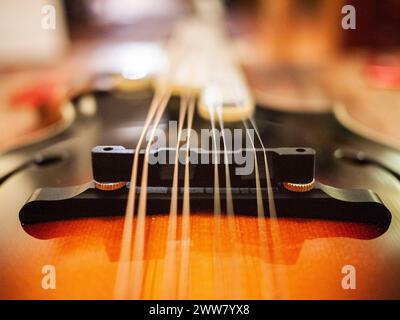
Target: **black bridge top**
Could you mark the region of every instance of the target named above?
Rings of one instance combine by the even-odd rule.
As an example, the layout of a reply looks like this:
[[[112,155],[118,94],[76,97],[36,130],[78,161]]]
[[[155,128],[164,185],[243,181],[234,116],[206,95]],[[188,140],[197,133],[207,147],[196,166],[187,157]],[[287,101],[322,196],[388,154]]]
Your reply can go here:
[[[232,187],[254,187],[256,175],[255,165],[257,165],[262,186],[266,184],[265,156],[266,156],[272,185],[285,182],[304,184],[314,181],[315,163],[315,152],[312,148],[294,147],[293,148],[249,149],[241,149],[233,151],[212,151],[190,148],[189,153],[190,183],[191,187],[214,187],[214,174],[215,162],[217,165],[221,187],[225,185],[225,160],[229,165],[230,176]],[[97,146],[92,151],[92,159],[93,177],[95,181],[105,183],[125,181],[130,181],[135,150],[125,148],[121,146]],[[161,148],[156,150],[150,150],[149,157],[149,167],[148,186],[170,186],[172,182],[176,155],[176,148]],[[178,173],[179,179],[183,179],[185,162],[187,151],[184,147],[178,150]],[[138,159],[138,177],[141,177],[142,169],[146,150],[141,150]],[[137,187],[141,179],[137,178]]]

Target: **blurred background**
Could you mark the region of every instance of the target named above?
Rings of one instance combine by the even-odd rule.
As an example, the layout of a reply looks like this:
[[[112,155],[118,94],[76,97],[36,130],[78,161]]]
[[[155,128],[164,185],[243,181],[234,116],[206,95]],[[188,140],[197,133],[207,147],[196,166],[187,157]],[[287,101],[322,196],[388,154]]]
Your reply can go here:
[[[400,147],[400,0],[227,0],[222,2],[225,9],[224,25],[232,41],[232,49],[237,57],[259,105],[288,112],[332,112],[348,128],[368,137],[396,148]],[[60,110],[61,102],[83,87],[92,76],[119,71],[124,63],[129,63],[133,43],[161,44],[166,42],[177,22],[194,13],[195,8],[190,0],[1,0],[0,5],[0,115],[0,154],[30,142],[41,134],[45,136],[50,129],[68,127],[68,120]],[[347,15],[341,11],[346,4],[355,7],[355,29],[342,29],[342,19]],[[136,63],[140,64],[143,56],[138,55]]]

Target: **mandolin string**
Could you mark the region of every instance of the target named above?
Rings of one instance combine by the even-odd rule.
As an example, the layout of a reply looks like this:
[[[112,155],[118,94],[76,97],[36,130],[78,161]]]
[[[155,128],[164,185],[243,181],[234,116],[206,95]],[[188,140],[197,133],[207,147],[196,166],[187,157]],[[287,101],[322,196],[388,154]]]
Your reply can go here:
[[[145,242],[144,244],[145,234],[146,211],[147,201],[148,163],[149,154],[151,146],[154,140],[154,137],[161,119],[167,106],[171,93],[168,89],[164,94],[156,113],[146,149],[143,164],[139,199],[135,229],[132,255],[131,258],[132,260],[129,272],[130,296],[133,299],[139,299],[141,295],[144,281],[144,256]]]
[[[245,125],[246,132],[252,145],[252,148],[254,152],[255,170],[256,184],[257,206],[257,220],[258,232],[260,241],[258,247],[260,257],[259,264],[260,273],[262,278],[260,282],[260,291],[262,299],[270,299],[274,296],[268,290],[269,284],[273,285],[274,283],[272,271],[270,271],[266,274],[265,270],[267,270],[265,261],[270,261],[271,258],[268,246],[268,241],[266,232],[267,228],[265,218],[265,211],[263,201],[263,197],[261,191],[261,186],[257,155],[255,147],[255,143],[252,137],[249,132],[249,127],[246,120],[242,119],[244,127]]]
[[[191,96],[188,103],[189,105],[187,116],[187,132],[185,162],[184,185],[184,190],[182,212],[181,241],[181,251],[180,260],[179,277],[177,298],[181,300],[182,299],[187,298],[189,282],[190,280],[189,276],[190,254],[190,178],[189,173],[190,141],[192,125],[194,114],[195,102],[195,98]]]
[[[215,236],[213,244],[213,266],[214,276],[215,294],[217,299],[223,299],[225,296],[224,286],[222,284],[226,282],[226,277],[225,273],[221,272],[223,269],[223,262],[221,258],[222,249],[222,230],[221,207],[220,193],[218,164],[217,145],[215,133],[215,113],[214,106],[208,105],[208,109],[210,117],[210,122],[212,133],[212,149],[213,153],[214,169],[214,188],[213,192],[214,200],[214,219],[213,219]]]
[[[134,210],[136,191],[137,172],[138,168],[139,152],[149,126],[160,103],[162,96],[160,92],[156,91],[152,99],[152,101],[144,123],[142,132],[137,143],[134,156],[130,181],[130,185],[124,221],[120,250],[120,254],[114,291],[114,299],[125,299],[128,289],[128,282],[131,252]]]
[[[162,286],[162,294],[161,292],[162,299],[176,299],[176,290],[177,272],[176,268],[177,262],[176,256],[177,234],[178,187],[179,155],[179,150],[181,139],[183,126],[188,106],[188,97],[184,94],[180,99],[178,126],[177,140],[175,148],[176,152],[175,153],[173,177],[171,192],[171,198],[168,222],[168,226],[166,246],[166,252],[164,262]]]
[[[219,104],[216,109],[216,112],[218,116],[218,120],[221,131],[222,141],[223,141],[224,159],[225,177],[226,183],[225,181],[226,197],[226,212],[229,218],[234,218],[234,209],[231,188],[231,183],[229,167],[229,161],[227,153],[226,137],[225,134],[223,121],[222,116],[222,106]]]
[[[271,181],[269,167],[266,150],[257,126],[252,116],[249,120],[255,132],[263,150],[265,172],[267,184],[268,205],[269,211],[271,231],[271,236],[273,248],[274,249],[272,254],[272,259],[276,258],[276,262],[283,261],[282,246],[280,231],[279,227],[279,223],[277,219],[277,214],[274,197]],[[275,268],[274,272],[276,276],[273,278],[275,281],[274,287],[280,289],[280,292],[275,291],[276,298],[285,299],[289,298],[287,287],[288,289],[288,280],[285,268]],[[273,255],[276,251],[276,256]],[[278,285],[276,282],[279,282],[279,287]]]
[[[230,284],[232,288],[231,293],[234,298],[240,298],[241,291],[240,286],[244,280],[241,271],[244,268],[240,267],[244,264],[244,256],[241,252],[241,247],[237,246],[236,223],[232,195],[230,174],[228,156],[227,151],[228,153],[222,111],[222,99],[218,99],[218,102],[215,108],[221,133],[223,143],[224,157],[225,181],[226,203],[226,209],[228,224],[229,239],[231,240],[228,244],[230,248],[230,274],[231,279]]]

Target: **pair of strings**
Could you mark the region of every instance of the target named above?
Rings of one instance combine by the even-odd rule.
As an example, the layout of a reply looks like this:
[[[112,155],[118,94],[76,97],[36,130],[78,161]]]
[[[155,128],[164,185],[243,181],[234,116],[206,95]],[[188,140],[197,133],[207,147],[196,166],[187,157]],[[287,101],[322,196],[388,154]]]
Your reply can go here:
[[[175,154],[172,186],[171,191],[170,211],[169,212],[165,259],[164,261],[163,278],[162,284],[163,286],[161,295],[163,299],[172,299],[176,297],[177,255],[176,256],[177,238],[177,222],[178,200],[178,187],[179,151],[183,127],[184,122],[188,107],[188,97],[186,96],[181,97],[179,112],[177,140],[175,148]]]
[[[241,292],[240,287],[242,280],[241,267],[243,256],[239,253],[240,249],[237,247],[236,226],[233,201],[229,166],[228,149],[226,139],[222,113],[222,97],[216,89],[214,99],[214,103],[209,105],[210,122],[212,133],[214,161],[214,222],[216,238],[214,246],[214,264],[215,286],[216,296],[219,298],[226,295],[227,293],[235,298],[240,298]],[[218,146],[216,135],[216,121],[219,125],[223,144],[223,152],[225,175],[225,181],[226,211],[228,223],[229,242],[224,245],[229,247],[230,256],[228,268],[223,268],[224,260],[220,258],[220,254],[223,250],[221,245],[222,233],[221,203],[218,162],[219,162],[217,146]],[[229,292],[223,292],[223,288],[222,283],[226,283],[230,288]],[[229,270],[228,280],[225,274],[221,274],[220,270]],[[214,116],[217,115],[217,120]]]
[[[259,246],[261,259],[260,260],[259,269],[263,279],[259,282],[260,288],[260,293],[263,298],[273,298],[273,292],[267,289],[271,287],[275,289],[273,272],[266,273],[266,268],[264,263],[262,263],[263,259],[267,261],[270,260],[270,253],[268,247],[267,226],[265,216],[265,211],[261,189],[260,174],[258,165],[257,154],[255,148],[255,142],[249,132],[249,127],[244,119],[241,120],[251,143],[254,154],[255,178],[257,201],[257,224],[260,240]],[[236,243],[236,234],[233,207],[232,201],[231,186],[228,166],[225,164],[225,172],[227,180],[226,187],[227,187],[227,207],[229,228],[230,232],[233,236],[233,243]],[[268,193],[268,201],[269,211],[272,212],[272,216],[276,216],[275,204],[271,187],[270,177],[266,153],[260,134],[252,117],[250,117],[250,121],[263,148],[266,177],[269,192]],[[217,112],[221,129],[223,130],[222,110],[222,106],[218,106]],[[232,92],[235,96],[237,101],[241,101],[238,87],[233,87]],[[235,266],[242,262],[238,258],[234,259],[233,258]],[[228,204],[232,204],[231,212],[228,207]],[[239,256],[243,259],[244,255],[239,252]],[[252,269],[247,266],[246,270],[248,271]],[[240,274],[235,275],[239,278],[239,283],[240,279]],[[234,252],[234,258],[236,257]]]
[[[137,216],[134,237],[132,256],[132,260],[130,268],[130,295],[132,299],[139,299],[141,294],[144,280],[144,259],[145,237],[146,208],[147,204],[148,171],[149,169],[149,154],[160,121],[167,106],[170,96],[170,92],[167,91],[156,113],[148,141],[143,162],[142,174],[140,188],[140,193],[138,203]]]
[[[166,246],[166,252],[164,262],[161,297],[165,299],[183,299],[187,297],[189,277],[190,232],[190,194],[189,163],[190,139],[195,106],[195,97],[184,95],[181,99],[179,111],[177,142],[175,148],[176,152],[174,162],[173,181],[171,191],[171,197]],[[179,183],[178,179],[179,173],[179,161],[180,143],[182,139],[185,116],[187,123],[187,130],[184,173],[184,181],[181,226],[181,241],[179,242],[177,238],[177,220]],[[180,249],[178,258],[177,248]]]
[[[208,105],[208,109],[210,116],[210,122],[212,133],[213,156],[214,170],[214,184],[213,197],[214,225],[215,239],[213,245],[213,266],[214,274],[215,296],[219,298],[223,297],[225,293],[223,290],[224,286],[221,284],[225,282],[225,274],[220,271],[223,270],[222,261],[220,256],[220,252],[222,252],[222,231],[220,190],[219,181],[218,159],[217,148],[217,144],[215,122],[215,107],[212,105]]]
[[[181,251],[179,275],[178,292],[177,298],[180,299],[187,297],[190,277],[189,272],[190,256],[190,175],[189,168],[190,146],[190,142],[195,105],[195,98],[191,97],[189,100],[187,123],[187,133],[185,161],[184,186],[183,204],[182,213],[181,242]]]
[[[135,149],[130,180],[130,185],[124,221],[119,261],[115,286],[114,295],[114,299],[122,299],[126,297],[128,286],[129,269],[131,258],[131,252],[133,231],[134,209],[136,198],[136,188],[138,168],[139,153],[149,127],[160,104],[164,97],[160,91],[156,91],[154,95],[148,112],[144,123],[143,128]]]
[[[226,282],[226,274],[222,272],[223,268],[223,262],[220,255],[222,251],[222,230],[221,207],[221,201],[219,181],[218,157],[217,148],[217,143],[215,123],[215,119],[216,109],[214,105],[208,105],[208,111],[210,115],[210,122],[212,134],[213,155],[214,167],[214,229],[216,237],[215,236],[214,247],[213,265],[214,267],[214,279],[215,293],[216,297],[222,297],[226,294],[223,289],[227,286],[222,286],[221,284]],[[222,101],[218,101],[217,103],[222,103]]]
[[[224,157],[225,181],[226,208],[229,236],[232,241],[229,242],[231,255],[230,260],[231,260],[230,267],[230,275],[231,279],[230,284],[232,291],[231,293],[234,299],[241,298],[241,289],[244,279],[242,272],[243,268],[241,267],[245,264],[243,251],[241,246],[237,244],[238,242],[237,235],[237,231],[234,208],[232,194],[232,188],[229,165],[228,149],[225,132],[225,129],[222,112],[222,98],[216,105],[215,111],[218,117],[218,121],[222,136]]]
[[[248,119],[255,132],[263,151],[264,167],[267,184],[267,193],[268,207],[270,219],[272,244],[277,253],[277,258],[280,262],[282,258],[281,251],[280,234],[275,203],[271,181],[267,156],[265,147],[257,126],[252,116]],[[258,164],[257,155],[255,151],[255,142],[248,131],[249,127],[244,119],[242,119],[247,134],[251,142],[254,153],[255,161],[256,195],[257,193],[257,223],[260,240],[260,247],[264,248],[261,253],[261,257],[268,261],[272,257],[268,247],[267,226],[266,222],[263,196],[261,192],[260,174]],[[273,292],[268,292],[268,284],[270,282],[276,296],[276,279],[273,271],[266,274],[264,264],[261,262],[259,266],[263,279],[261,289],[261,295],[266,298],[274,298]],[[283,290],[287,288],[286,277],[280,273],[280,286]],[[233,92],[236,97],[237,101],[240,101],[240,96],[238,93],[238,88],[234,87]]]
[[[270,285],[274,288],[274,280],[272,272],[268,272],[266,275],[266,269],[264,261],[269,261],[271,258],[268,245],[267,231],[267,227],[265,217],[265,210],[263,200],[263,196],[261,192],[261,188],[260,175],[258,163],[257,154],[255,148],[255,142],[250,134],[249,130],[249,126],[247,125],[246,120],[242,120],[243,124],[246,130],[246,133],[251,143],[254,153],[255,181],[256,185],[257,205],[257,224],[260,242],[259,245],[259,249],[260,261],[259,265],[260,273],[262,278],[260,282],[260,291],[262,299],[269,299],[273,298],[272,292],[269,291]],[[256,130],[254,126],[252,127]],[[265,154],[265,148],[264,151]]]
[[[263,151],[264,163],[264,167],[267,185],[268,208],[270,220],[272,245],[276,253],[276,257],[272,257],[271,253],[268,253],[267,257],[276,258],[277,261],[282,261],[283,259],[281,248],[281,237],[279,228],[279,224],[277,218],[277,214],[273,191],[272,187],[270,174],[268,160],[266,150],[257,126],[252,116],[249,120],[255,132]],[[275,296],[274,298],[288,298],[287,287],[287,276],[284,269],[276,270],[275,268],[274,273],[279,273],[271,278],[275,281],[279,281],[279,285],[280,291],[279,293],[275,291],[275,295],[280,294],[279,296]],[[268,241],[264,230],[266,230],[267,226],[265,222],[265,213],[263,218],[258,219],[258,227],[261,232],[260,235],[261,241]],[[259,202],[259,195],[257,192],[257,201]],[[275,282],[274,287],[275,288],[279,287]],[[265,248],[268,247],[266,242]],[[278,280],[276,279],[278,276]]]
[[[159,122],[169,100],[170,92],[157,90],[153,97],[143,128],[136,147],[132,167],[129,192],[124,221],[120,256],[115,286],[114,295],[114,299],[124,299],[130,296],[131,293],[133,297],[138,297],[137,289],[139,286],[135,283],[133,292],[128,292],[131,287],[132,263],[132,259],[135,259],[134,278],[139,278],[141,267],[136,265],[141,263],[142,259],[138,259],[143,255],[143,243],[145,215],[145,206],[147,187],[147,177],[148,155]],[[152,121],[153,121],[153,126],[146,150],[143,169],[139,200],[138,216],[136,222],[135,239],[133,232],[134,227],[133,222],[135,214],[136,193],[139,153]],[[132,253],[132,243],[134,237],[134,247]]]

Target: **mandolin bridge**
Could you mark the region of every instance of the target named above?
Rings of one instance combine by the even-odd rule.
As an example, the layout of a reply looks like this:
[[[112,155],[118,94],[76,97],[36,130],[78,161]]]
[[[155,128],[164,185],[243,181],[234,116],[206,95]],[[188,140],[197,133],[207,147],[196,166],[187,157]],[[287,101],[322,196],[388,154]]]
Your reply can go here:
[[[235,153],[250,151],[242,149],[218,154],[200,149],[179,150],[178,158],[185,159],[188,154],[206,162],[189,163],[189,181],[190,211],[204,214],[214,212],[215,194],[219,195],[221,210],[225,213],[228,199],[232,199],[234,213],[242,215],[257,215],[259,209],[258,202],[260,195],[266,216],[275,216],[279,218],[304,218],[346,221],[374,224],[387,228],[391,220],[390,212],[375,193],[370,190],[340,189],[315,182],[315,150],[308,148],[276,148],[274,149],[253,149],[253,157],[257,158],[258,175],[254,171],[247,175],[235,175],[235,168],[242,166],[233,161]],[[145,162],[145,154],[142,150],[138,156],[138,168],[136,185],[132,186],[130,180],[133,168],[134,150],[124,148],[120,146],[97,146],[92,151],[92,165],[94,181],[84,185],[60,188],[45,188],[36,190],[20,211],[20,219],[23,224],[28,224],[85,217],[124,215],[129,192],[136,192],[136,207],[141,191],[147,193],[146,213],[150,215],[169,213],[170,208],[174,167],[174,163],[157,163],[149,164],[147,189],[142,191],[141,182],[142,169]],[[177,163],[179,175],[177,193],[178,211],[182,211],[182,204],[184,196],[184,173],[185,161]],[[154,154],[163,155],[167,159],[176,159],[176,150],[169,148],[150,151]],[[277,212],[269,212],[269,201],[273,201]],[[219,180],[219,188],[215,188],[215,169],[217,169]],[[226,185],[226,167],[229,171],[230,185]],[[259,179],[259,189],[256,188],[256,179]]]

